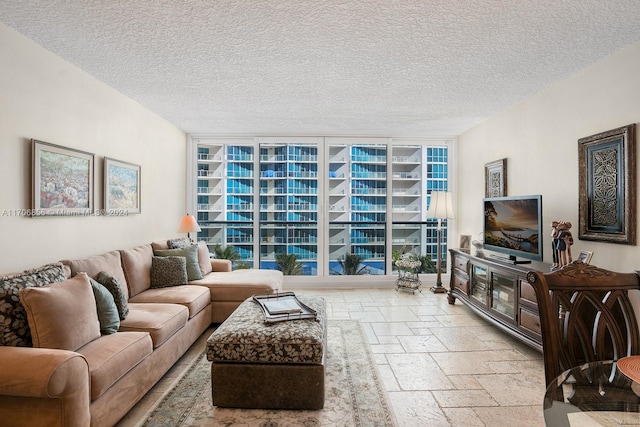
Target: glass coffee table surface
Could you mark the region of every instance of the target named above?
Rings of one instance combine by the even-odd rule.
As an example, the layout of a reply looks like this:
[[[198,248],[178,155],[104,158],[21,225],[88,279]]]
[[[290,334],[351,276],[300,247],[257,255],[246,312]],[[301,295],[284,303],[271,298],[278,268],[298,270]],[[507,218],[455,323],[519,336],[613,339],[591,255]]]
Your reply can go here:
[[[640,426],[640,383],[634,381],[622,373],[614,361],[602,361],[577,366],[563,373],[549,386],[545,394],[543,405],[543,411],[546,427],[559,427],[574,426],[578,427],[621,426]]]

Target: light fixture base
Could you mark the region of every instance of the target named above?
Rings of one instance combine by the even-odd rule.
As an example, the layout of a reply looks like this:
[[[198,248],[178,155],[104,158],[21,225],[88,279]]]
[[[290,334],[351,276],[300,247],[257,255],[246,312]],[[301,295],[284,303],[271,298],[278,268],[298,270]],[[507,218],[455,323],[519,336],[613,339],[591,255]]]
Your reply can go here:
[[[434,293],[438,294],[445,293],[447,292],[446,288],[445,288],[442,286],[433,286],[435,287],[431,287],[431,291]]]

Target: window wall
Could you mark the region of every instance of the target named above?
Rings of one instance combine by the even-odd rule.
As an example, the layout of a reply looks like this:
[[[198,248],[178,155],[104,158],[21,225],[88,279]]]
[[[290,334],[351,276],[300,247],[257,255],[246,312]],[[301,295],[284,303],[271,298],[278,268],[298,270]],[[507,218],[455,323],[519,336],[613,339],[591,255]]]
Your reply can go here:
[[[302,274],[307,276],[368,275],[381,276],[393,274],[393,258],[408,251],[436,260],[437,250],[436,219],[425,218],[431,191],[448,191],[451,187],[449,170],[454,140],[428,140],[379,138],[287,137],[226,138],[222,137],[192,136],[190,140],[191,157],[190,202],[195,209],[200,227],[199,240],[205,240],[212,250],[216,245],[234,247],[241,258],[236,264],[276,270],[279,254],[293,255],[302,265]],[[447,225],[445,220],[441,253],[446,256],[447,238]]]

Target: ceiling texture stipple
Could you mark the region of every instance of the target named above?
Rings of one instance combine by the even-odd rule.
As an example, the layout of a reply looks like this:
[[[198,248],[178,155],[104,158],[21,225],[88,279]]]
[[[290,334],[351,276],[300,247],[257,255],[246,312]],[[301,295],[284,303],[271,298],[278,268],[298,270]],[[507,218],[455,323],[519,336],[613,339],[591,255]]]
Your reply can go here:
[[[640,40],[640,4],[638,0],[264,0],[0,0],[0,21],[188,132],[217,134],[425,136],[458,135],[491,116],[522,101],[604,57]]]

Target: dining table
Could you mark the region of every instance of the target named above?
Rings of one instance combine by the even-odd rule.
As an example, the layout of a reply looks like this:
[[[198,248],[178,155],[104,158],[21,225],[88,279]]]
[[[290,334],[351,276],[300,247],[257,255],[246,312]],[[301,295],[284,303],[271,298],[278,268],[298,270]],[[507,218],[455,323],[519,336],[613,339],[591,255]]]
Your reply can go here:
[[[619,361],[609,360],[586,363],[572,368],[564,372],[549,385],[545,393],[543,404],[543,417],[547,427],[579,427],[640,426],[640,376],[632,371],[630,377],[628,370],[629,364],[623,365],[624,358]],[[640,358],[632,360],[640,366]]]

